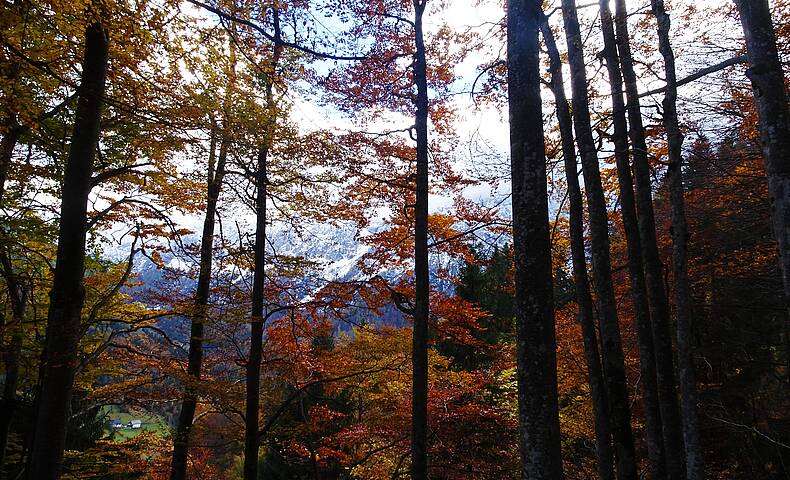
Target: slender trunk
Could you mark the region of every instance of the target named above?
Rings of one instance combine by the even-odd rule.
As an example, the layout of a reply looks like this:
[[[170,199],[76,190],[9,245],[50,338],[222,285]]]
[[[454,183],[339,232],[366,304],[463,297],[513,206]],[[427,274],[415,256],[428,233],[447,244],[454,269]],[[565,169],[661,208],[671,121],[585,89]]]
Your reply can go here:
[[[547,186],[540,85],[538,32],[543,14],[540,0],[509,0],[507,15],[507,49],[512,192],[514,264],[515,272],[515,309],[517,344],[518,390],[522,479],[563,479],[558,410],[555,334],[550,237],[548,222]]]
[[[172,457],[171,480],[184,480],[187,475],[187,465],[190,434],[198,401],[197,385],[200,381],[203,357],[204,326],[208,316],[208,309],[212,268],[215,223],[218,198],[221,191],[229,142],[225,131],[222,135],[221,144],[218,157],[215,163],[216,137],[216,128],[212,128],[209,157],[206,210],[201,240],[199,272],[194,298],[194,313],[191,326],[187,371],[188,379],[185,385],[185,389],[177,425]]]
[[[780,267],[783,280],[787,313],[784,320],[784,334],[786,345],[790,346],[790,285],[790,112],[788,106],[788,95],[785,87],[783,68],[778,55],[776,40],[771,18],[768,0],[736,0],[745,36],[749,66],[747,74],[752,83],[758,115],[765,169],[768,181],[774,233],[778,244]]]
[[[267,188],[268,184],[267,165],[268,156],[273,142],[277,120],[277,107],[274,96],[274,84],[276,80],[277,70],[282,50],[279,4],[275,1],[272,7],[273,12],[274,42],[272,56],[268,74],[265,80],[265,91],[267,115],[264,140],[258,151],[256,173],[256,228],[254,254],[254,267],[252,293],[251,333],[249,357],[246,369],[245,436],[244,463],[244,480],[257,480],[258,476],[259,431],[260,381],[265,308],[264,286],[265,276],[266,218]]]
[[[11,426],[16,412],[17,402],[17,390],[19,375],[19,359],[23,338],[23,325],[26,297],[26,290],[19,282],[17,276],[13,271],[10,259],[7,252],[3,250],[0,254],[0,262],[6,284],[11,305],[11,323],[3,325],[4,329],[10,331],[10,338],[2,358],[5,364],[5,378],[2,403],[2,409],[0,409],[0,474],[4,471],[6,449]]]
[[[625,0],[616,0],[616,18],[617,38],[627,101],[626,107],[630,126],[629,135],[631,140],[640,236],[642,241],[645,274],[653,332],[653,336],[656,358],[656,369],[659,392],[659,398],[667,468],[677,473],[683,457],[683,445],[680,441],[681,422],[675,384],[670,322],[670,313],[663,273],[663,266],[659,254],[652,197],[652,186],[636,76],[629,41]]]
[[[13,270],[10,258],[7,251],[0,249],[0,264],[11,304],[11,324],[3,324],[3,329],[11,332],[9,341],[3,356],[6,370],[2,404],[3,408],[0,414],[0,475],[3,471],[5,462],[5,456],[9,433],[16,409],[19,362],[22,340],[22,327],[25,305],[25,291],[21,286]],[[8,130],[0,142],[0,209],[4,203],[5,185],[13,151],[24,129],[11,117],[8,123]]]
[[[618,479],[637,479],[637,470],[633,437],[630,421],[630,408],[621,337],[612,280],[609,247],[607,207],[602,186],[596,149],[592,135],[587,92],[587,82],[580,29],[574,0],[562,0],[562,7],[568,46],[568,53],[571,70],[573,116],[579,150],[581,155],[589,215],[592,252],[593,277],[598,303],[604,367],[617,463]]]
[[[673,244],[674,295],[677,335],[678,359],[682,421],[682,438],[679,432],[665,431],[665,441],[684,442],[686,451],[685,466],[680,459],[681,466],[673,471],[671,462],[669,466],[670,478],[681,478],[684,470],[689,480],[704,480],[704,465],[699,438],[699,425],[697,411],[696,387],[691,340],[692,309],[687,264],[687,245],[688,235],[684,201],[684,191],[682,173],[682,150],[683,136],[679,127],[676,104],[677,100],[677,84],[674,55],[670,41],[670,19],[664,8],[663,0],[651,0],[652,9],[658,24],[659,48],[665,63],[665,73],[667,86],[663,102],[663,122],[667,133],[668,143],[668,165],[667,174],[670,193],[671,211],[671,233]],[[670,434],[681,438],[670,438]]]
[[[596,448],[598,464],[598,473],[601,480],[614,480],[613,453],[611,443],[610,415],[608,411],[603,372],[598,347],[598,338],[595,325],[593,302],[589,284],[584,243],[583,200],[578,175],[571,111],[565,94],[562,73],[562,62],[553,34],[549,28],[548,19],[544,16],[541,23],[541,29],[547,48],[550,61],[551,77],[551,89],[555,97],[557,115],[559,124],[567,183],[570,215],[570,237],[573,272],[577,302],[579,310],[578,319],[581,326],[588,373],[588,382],[591,390],[596,437]]]
[[[623,92],[623,84],[612,16],[607,0],[603,0],[599,3],[604,41],[603,59],[605,59],[612,96],[612,113],[614,129],[612,139],[614,145],[620,195],[621,211],[627,244],[630,288],[638,336],[640,367],[640,382],[642,386],[642,403],[646,424],[646,439],[652,476],[657,479],[666,478],[666,457],[663,439],[653,335],[643,261],[643,251],[638,224],[631,167],[629,160],[628,129]]]
[[[87,208],[93,162],[99,138],[102,101],[104,91],[108,58],[108,39],[103,26],[97,22],[87,27],[82,77],[73,133],[63,181],[61,211],[56,262],[47,321],[46,346],[47,354],[36,422],[29,479],[46,480],[59,478],[62,465],[67,423],[77,359],[77,349],[81,327],[81,311],[84,301],[84,272]]]
[[[416,480],[426,480],[428,476],[428,453],[427,430],[428,376],[429,296],[430,286],[428,256],[428,184],[429,180],[428,137],[427,127],[429,102],[428,98],[425,48],[423,34],[422,19],[427,0],[414,0],[415,47],[414,64],[414,79],[417,89],[415,124],[416,132],[416,167],[415,236],[414,252],[415,256],[415,299],[413,321],[412,362],[413,375],[412,382],[412,433],[411,460],[412,464],[411,479]]]

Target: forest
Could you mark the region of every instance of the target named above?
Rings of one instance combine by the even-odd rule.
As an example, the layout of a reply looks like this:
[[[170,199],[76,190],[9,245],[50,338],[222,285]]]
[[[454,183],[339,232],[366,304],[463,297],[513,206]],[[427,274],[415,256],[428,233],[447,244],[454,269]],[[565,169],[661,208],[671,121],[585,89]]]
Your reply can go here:
[[[790,0],[1,0],[0,22],[0,480],[563,480],[790,479]]]

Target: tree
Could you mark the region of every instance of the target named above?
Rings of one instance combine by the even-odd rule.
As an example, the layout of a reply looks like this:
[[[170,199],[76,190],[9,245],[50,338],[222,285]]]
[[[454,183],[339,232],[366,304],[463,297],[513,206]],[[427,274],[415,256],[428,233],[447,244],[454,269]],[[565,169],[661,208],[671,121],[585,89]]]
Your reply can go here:
[[[624,357],[612,282],[607,210],[601,182],[597,153],[592,135],[587,90],[587,82],[581,37],[575,1],[566,0],[562,3],[571,72],[573,116],[578,147],[581,156],[589,216],[589,225],[591,238],[593,275],[598,305],[602,347],[603,368],[605,375],[617,465],[618,477],[632,479],[637,476],[634,444],[630,421],[630,412],[624,362]]]
[[[609,480],[614,478],[614,467],[612,458],[610,417],[603,372],[598,344],[599,340],[595,324],[593,300],[590,289],[584,240],[584,207],[581,189],[578,178],[578,168],[574,143],[572,114],[565,94],[561,58],[553,34],[550,29],[547,17],[543,17],[541,28],[550,61],[551,81],[551,88],[554,95],[560,131],[569,204],[569,229],[574,280],[578,310],[578,321],[581,325],[584,344],[584,349],[595,420],[596,446],[599,476],[601,480]]]
[[[673,248],[673,260],[675,312],[677,328],[678,363],[682,418],[682,430],[686,460],[685,465],[668,464],[670,478],[704,479],[704,465],[699,436],[699,425],[697,407],[696,385],[691,333],[692,311],[691,296],[688,272],[688,230],[685,211],[682,162],[682,150],[683,136],[680,129],[677,111],[677,84],[674,53],[670,41],[670,19],[665,10],[663,0],[651,0],[652,11],[658,23],[659,49],[664,60],[667,85],[663,102],[663,121],[667,136],[668,148],[668,163],[667,172],[672,210],[672,223],[671,232]],[[672,438],[674,430],[665,429],[665,441],[667,445],[680,443],[680,438]]]
[[[772,22],[768,0],[743,1],[735,0],[745,37],[749,67],[747,74],[751,82],[758,111],[760,132],[766,173],[769,186],[769,200],[771,204],[775,235],[778,244],[780,265],[785,288],[785,299],[790,313],[790,161],[790,111],[783,67],[778,54],[776,36]],[[790,330],[785,324],[785,336]]]
[[[545,156],[541,110],[538,37],[542,13],[540,1],[532,0],[510,0],[507,7],[507,74],[510,133],[513,221],[513,241],[516,301],[515,305],[520,436],[519,440],[522,463],[521,479],[559,479],[563,477],[560,447],[556,370],[556,351],[550,238],[548,224],[548,205]]]
[[[611,139],[615,149],[614,153],[618,179],[622,220],[626,238],[630,285],[631,294],[639,342],[639,356],[642,391],[642,403],[647,425],[647,440],[651,471],[654,478],[663,478],[666,474],[666,462],[672,460],[677,462],[679,457],[667,455],[662,433],[662,417],[660,411],[659,387],[656,374],[657,368],[657,353],[654,347],[655,342],[649,308],[643,260],[643,249],[639,231],[629,155],[628,130],[620,64],[612,16],[608,0],[602,0],[599,5],[604,41],[602,56],[605,60],[611,89],[613,134]],[[673,445],[669,449],[673,454],[677,447]],[[672,421],[676,417],[669,417],[665,423]],[[670,358],[669,367],[673,366]]]
[[[57,259],[47,325],[46,363],[36,421],[35,441],[31,459],[31,470],[28,476],[32,479],[57,479],[62,462],[68,407],[73,386],[74,368],[84,295],[83,283],[88,195],[91,188],[91,173],[100,130],[101,112],[108,58],[108,44],[107,35],[101,23],[95,21],[86,30],[82,78],[72,139],[63,185]]]

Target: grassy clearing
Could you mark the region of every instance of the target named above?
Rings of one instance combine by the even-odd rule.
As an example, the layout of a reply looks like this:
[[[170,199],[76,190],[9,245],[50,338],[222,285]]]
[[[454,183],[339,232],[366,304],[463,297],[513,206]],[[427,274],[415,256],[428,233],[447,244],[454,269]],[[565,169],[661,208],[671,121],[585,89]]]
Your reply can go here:
[[[161,436],[169,435],[169,427],[166,421],[161,417],[148,412],[131,408],[123,412],[119,407],[112,406],[106,407],[102,413],[107,417],[107,423],[104,429],[106,438],[117,441],[124,441],[135,437],[143,432],[151,432]],[[132,420],[139,420],[143,423],[140,428],[134,429],[127,426]],[[124,426],[120,428],[112,428],[111,423],[118,421]]]

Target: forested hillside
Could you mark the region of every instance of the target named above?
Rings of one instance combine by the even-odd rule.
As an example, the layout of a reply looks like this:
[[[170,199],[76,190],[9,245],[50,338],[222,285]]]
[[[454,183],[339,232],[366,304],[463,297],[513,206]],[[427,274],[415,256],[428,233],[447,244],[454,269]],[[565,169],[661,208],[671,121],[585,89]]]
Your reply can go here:
[[[0,480],[395,480],[587,480],[790,479],[790,1],[786,0],[245,0],[2,0],[0,18]]]

